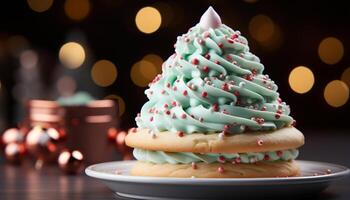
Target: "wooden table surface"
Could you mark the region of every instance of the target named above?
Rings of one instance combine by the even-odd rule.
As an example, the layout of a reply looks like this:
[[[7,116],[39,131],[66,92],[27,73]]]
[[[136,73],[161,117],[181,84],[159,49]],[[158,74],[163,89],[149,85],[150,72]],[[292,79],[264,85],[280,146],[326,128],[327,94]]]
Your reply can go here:
[[[47,166],[40,170],[35,170],[31,163],[26,163],[20,166],[13,166],[5,163],[2,157],[0,160],[0,200],[6,200],[19,199],[23,200],[58,199],[76,199],[80,200],[101,199],[121,199],[113,194],[110,190],[101,183],[83,174],[74,176],[65,175],[60,172],[56,166]],[[304,131],[306,138],[306,145],[301,149],[299,159],[321,161],[335,163],[350,167],[350,131],[345,130],[341,131]],[[323,199],[346,200],[350,199],[350,175],[348,177],[339,181],[320,194],[311,198],[307,196],[307,199]]]

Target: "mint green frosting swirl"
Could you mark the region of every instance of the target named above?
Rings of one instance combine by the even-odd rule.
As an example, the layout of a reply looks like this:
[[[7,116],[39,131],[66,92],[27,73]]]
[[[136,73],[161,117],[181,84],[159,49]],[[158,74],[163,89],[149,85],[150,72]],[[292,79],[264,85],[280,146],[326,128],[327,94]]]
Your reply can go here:
[[[280,99],[276,84],[268,76],[263,74],[264,65],[260,63],[260,59],[249,51],[248,43],[245,37],[241,36],[239,31],[234,31],[222,23],[218,28],[205,30],[198,25],[190,29],[188,33],[178,37],[175,46],[176,53],[171,56],[163,63],[162,72],[151,83],[145,93],[150,100],[142,106],[141,113],[135,118],[139,128],[148,128],[154,131],[182,131],[187,134],[198,132],[206,133],[211,132],[217,132],[240,133],[246,130],[256,131],[277,129],[292,124],[293,118],[289,116],[290,108]]]
[[[283,161],[294,160],[298,155],[298,150],[294,149],[279,151],[262,152],[250,153],[237,153],[227,154],[209,153],[205,154],[195,153],[191,153],[179,152],[175,153],[159,151],[154,151],[139,149],[135,148],[133,152],[134,157],[139,161],[150,162],[160,164],[166,163],[175,164],[188,164],[194,162],[203,162],[207,163],[224,162],[231,162],[238,158],[240,159],[240,163],[254,163],[265,160],[266,161]]]

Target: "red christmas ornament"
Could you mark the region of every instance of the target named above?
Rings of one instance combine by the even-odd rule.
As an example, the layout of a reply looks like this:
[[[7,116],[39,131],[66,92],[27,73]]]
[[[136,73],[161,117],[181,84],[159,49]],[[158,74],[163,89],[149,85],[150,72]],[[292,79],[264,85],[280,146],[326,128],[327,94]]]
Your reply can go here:
[[[58,162],[60,169],[64,172],[68,174],[76,174],[82,171],[83,163],[84,158],[82,153],[81,152],[77,150],[71,151],[66,150],[61,152],[58,158]]]
[[[25,145],[20,143],[8,143],[5,148],[5,154],[6,160],[14,164],[20,164],[22,161],[26,152]]]
[[[107,132],[107,137],[110,142],[114,142],[116,137],[118,133],[118,130],[116,128],[112,127],[108,129]]]
[[[58,153],[60,149],[61,148],[60,143],[62,140],[60,132],[53,128],[44,128],[37,126],[36,126],[29,132],[27,136],[26,141],[27,148],[29,153],[36,157],[39,160],[48,161],[52,161],[57,158]]]

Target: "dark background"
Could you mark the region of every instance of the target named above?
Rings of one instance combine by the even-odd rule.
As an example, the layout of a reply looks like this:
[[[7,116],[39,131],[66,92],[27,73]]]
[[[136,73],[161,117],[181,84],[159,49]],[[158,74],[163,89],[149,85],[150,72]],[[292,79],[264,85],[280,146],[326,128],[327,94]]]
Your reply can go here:
[[[349,36],[350,8],[345,1],[282,1],[262,0],[251,3],[244,1],[145,1],[107,0],[91,1],[91,10],[87,18],[78,22],[71,20],[65,15],[63,7],[64,1],[54,1],[53,5],[48,11],[41,13],[35,12],[29,8],[26,1],[5,1],[0,4],[0,79],[2,84],[1,93],[1,130],[13,125],[21,120],[17,111],[24,103],[14,98],[13,89],[16,83],[16,71],[20,65],[17,57],[11,56],[5,42],[12,36],[17,35],[23,36],[28,42],[28,48],[36,50],[39,54],[40,71],[42,83],[47,90],[52,90],[55,84],[53,72],[59,68],[58,52],[61,46],[68,41],[72,41],[70,35],[76,33],[83,36],[76,40],[83,40],[90,50],[86,62],[79,69],[66,72],[75,76],[78,80],[78,89],[86,90],[98,98],[114,93],[122,97],[126,103],[126,111],[122,117],[122,127],[127,128],[135,125],[134,118],[136,114],[147,99],[143,92],[145,88],[136,86],[131,80],[130,75],[131,66],[145,55],[149,53],[159,54],[164,60],[174,52],[173,45],[177,37],[196,24],[204,11],[212,5],[221,16],[224,23],[236,30],[240,30],[250,43],[251,51],[259,57],[265,66],[265,72],[278,84],[281,96],[291,107],[293,117],[298,121],[298,127],[316,129],[342,129],[348,131],[348,123],[350,112],[349,102],[339,108],[330,107],[323,98],[323,90],[327,83],[340,77],[343,71],[350,66],[350,59],[347,51],[350,44]],[[282,41],[278,47],[270,48],[254,40],[249,33],[248,26],[251,19],[258,14],[268,15],[280,29],[282,37]],[[118,78],[114,84],[105,88],[94,86],[89,78],[89,70],[97,59],[108,59],[115,63],[118,69]],[[159,30],[152,34],[143,34],[136,28],[134,19],[138,10],[145,6],[152,6],[159,9],[164,22]],[[298,65],[308,66],[313,72],[315,76],[315,83],[311,91],[305,94],[298,94],[291,90],[288,83],[288,77],[291,70]],[[340,62],[334,65],[327,65],[320,60],[317,51],[319,43],[325,38],[331,36],[337,37],[344,45],[344,55]],[[50,99],[56,97],[49,92],[37,96],[36,98]]]

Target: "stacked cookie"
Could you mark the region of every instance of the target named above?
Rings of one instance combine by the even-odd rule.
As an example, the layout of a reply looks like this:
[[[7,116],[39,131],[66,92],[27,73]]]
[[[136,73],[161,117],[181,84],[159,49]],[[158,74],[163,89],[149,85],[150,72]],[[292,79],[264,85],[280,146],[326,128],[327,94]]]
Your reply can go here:
[[[146,102],[136,118],[138,128],[132,128],[126,138],[126,144],[134,148],[134,155],[138,161],[132,170],[132,175],[147,176],[178,177],[202,177],[211,178],[222,177],[226,178],[235,177],[262,177],[295,176],[299,175],[299,169],[294,160],[298,155],[298,148],[304,144],[303,134],[294,127],[295,121],[289,116],[290,110],[288,105],[282,101],[277,90],[277,86],[268,76],[263,74],[264,66],[260,63],[260,59],[250,52],[247,41],[240,33],[221,23],[220,16],[210,7],[201,18],[200,23],[178,38],[175,47],[175,52],[162,66],[163,72],[150,83],[150,88],[145,91],[150,101]]]

